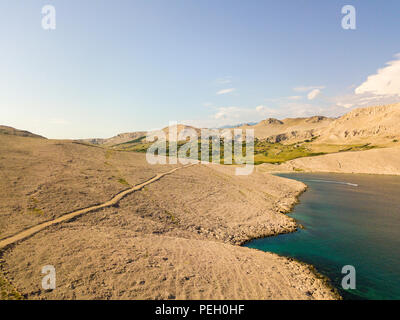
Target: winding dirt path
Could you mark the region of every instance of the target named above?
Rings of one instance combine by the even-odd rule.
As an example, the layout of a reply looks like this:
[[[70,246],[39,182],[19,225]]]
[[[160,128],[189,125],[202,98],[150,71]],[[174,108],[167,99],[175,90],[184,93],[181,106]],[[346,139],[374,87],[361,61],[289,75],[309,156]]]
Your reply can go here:
[[[175,168],[167,172],[158,174],[154,177],[148,180],[129,189],[123,191],[117,194],[110,200],[101,204],[96,205],[82,209],[77,210],[57,218],[37,225],[20,232],[10,237],[0,240],[0,250],[3,249],[12,244],[27,238],[40,231],[50,226],[70,220],[78,216],[94,211],[104,208],[112,206],[116,204],[123,198],[127,195],[131,193],[139,190],[145,186],[154,182],[169,174],[170,174],[180,169],[195,165],[194,164],[190,164]]]

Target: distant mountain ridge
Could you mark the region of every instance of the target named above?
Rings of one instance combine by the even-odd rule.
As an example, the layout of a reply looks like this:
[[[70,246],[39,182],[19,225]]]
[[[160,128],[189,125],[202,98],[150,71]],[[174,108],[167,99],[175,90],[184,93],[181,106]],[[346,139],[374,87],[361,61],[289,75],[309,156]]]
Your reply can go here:
[[[234,125],[227,125],[219,127],[217,128],[220,129],[225,129],[236,128],[247,125],[248,126],[255,125],[259,122],[250,122],[248,123],[241,123]]]
[[[288,144],[311,139],[318,143],[342,144],[359,143],[384,143],[396,140],[400,140],[400,103],[388,105],[354,109],[342,116],[337,118],[333,118],[322,116],[317,116],[297,118],[286,118],[281,120],[273,118],[269,118],[256,123],[247,123],[242,125],[221,127],[220,129],[254,129],[255,137],[260,140],[265,140],[271,143],[281,143]],[[79,141],[93,144],[110,146],[132,141],[140,138],[146,136],[147,132],[143,131],[122,133],[107,139],[84,139]],[[184,134],[193,130],[199,134],[201,129],[190,126],[181,124],[177,126],[177,134]],[[163,130],[168,139],[169,128],[165,127]],[[24,133],[34,135],[24,131],[19,131],[21,136]]]
[[[294,142],[302,140],[310,139],[316,136],[315,132],[323,128],[327,127],[330,123],[334,121],[334,118],[330,118],[322,116],[311,116],[313,117],[301,118],[288,118],[281,120],[270,118],[261,121],[255,125],[250,126],[248,125],[239,127],[243,129],[254,129],[256,138],[273,143],[282,142]]]
[[[131,140],[134,140],[139,138],[145,136],[147,132],[143,131],[138,131],[136,132],[132,132],[122,133],[117,135],[110,138],[97,138],[81,139],[78,141],[99,145],[114,145],[127,142]]]
[[[98,138],[81,139],[78,141],[99,145],[103,145],[108,146],[121,144],[129,142],[133,140],[137,140],[151,133],[151,132],[156,133],[162,131],[166,134],[167,140],[169,136],[169,127],[166,127],[160,130],[155,130],[147,132],[148,131],[141,131],[122,133],[110,138],[104,138],[106,139]],[[178,124],[177,127],[177,134],[183,134],[190,131],[187,130],[193,130],[197,133],[200,134],[200,129],[191,126]]]
[[[344,144],[365,143],[383,144],[394,141],[400,140],[400,103],[395,104],[354,109],[340,117],[336,118],[332,118],[321,116],[316,116],[305,118],[288,118],[281,120],[270,118],[261,121],[257,124],[252,126],[246,125],[239,128],[244,129],[254,129],[256,138],[264,140],[273,143],[281,142],[284,143],[293,143],[308,139],[315,139],[316,143]]]

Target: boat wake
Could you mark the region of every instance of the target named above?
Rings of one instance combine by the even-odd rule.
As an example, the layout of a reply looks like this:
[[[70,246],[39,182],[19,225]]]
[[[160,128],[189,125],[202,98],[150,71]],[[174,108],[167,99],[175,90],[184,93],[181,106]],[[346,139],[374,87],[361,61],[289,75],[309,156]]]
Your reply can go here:
[[[338,184],[347,185],[351,186],[358,187],[358,184],[351,183],[347,182],[336,181],[326,180],[312,179],[314,180],[305,180],[307,181],[314,182],[329,183]]]

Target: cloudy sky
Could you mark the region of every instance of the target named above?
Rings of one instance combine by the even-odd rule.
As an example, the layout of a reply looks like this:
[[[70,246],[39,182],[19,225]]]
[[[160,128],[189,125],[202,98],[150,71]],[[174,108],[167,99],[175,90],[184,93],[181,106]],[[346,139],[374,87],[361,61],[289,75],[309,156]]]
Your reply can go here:
[[[400,2],[396,0],[374,0],[350,1],[356,7],[356,30],[344,30],[341,25],[342,8],[349,1],[291,0],[270,1],[266,0],[113,0],[67,0],[2,0],[0,4],[0,123],[27,130],[53,138],[109,137],[121,132],[144,130],[163,127],[173,120],[199,126],[219,126],[259,120],[269,117],[279,118],[318,115],[338,116],[354,108],[400,101],[400,45],[398,41]],[[56,10],[56,30],[43,30],[41,24],[43,5],[52,4]]]

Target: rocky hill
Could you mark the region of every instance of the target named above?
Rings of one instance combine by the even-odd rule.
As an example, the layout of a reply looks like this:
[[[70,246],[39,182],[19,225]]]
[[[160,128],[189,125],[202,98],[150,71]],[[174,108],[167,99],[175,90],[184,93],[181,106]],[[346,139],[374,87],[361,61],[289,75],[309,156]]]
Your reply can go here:
[[[99,145],[115,145],[131,141],[145,136],[147,132],[143,131],[140,131],[136,132],[132,132],[122,133],[110,138],[103,139],[101,138],[96,138],[82,139],[78,141]]]
[[[355,109],[344,115],[338,118],[332,118],[321,116],[317,116],[301,118],[287,118],[282,120],[271,118],[266,119],[254,124],[248,124],[237,127],[237,129],[254,129],[255,137],[260,140],[265,140],[270,143],[277,143],[290,144],[301,141],[308,140],[313,140],[317,143],[342,144],[368,143],[379,144],[400,140],[400,103],[390,105],[361,108]],[[85,139],[80,141],[94,144],[111,146],[134,141],[146,136],[147,132],[143,131],[122,133],[107,139]],[[185,125],[178,124],[177,128],[177,132],[183,136],[193,130],[200,136],[200,129]],[[169,127],[165,127],[163,130],[169,140]]]
[[[360,143],[364,142],[375,143],[385,143],[400,139],[400,103],[390,105],[361,108],[355,109],[333,121],[327,127],[315,132],[320,136],[317,141],[337,144]]]
[[[255,125],[249,126],[241,126],[242,129],[255,129],[255,137],[262,140],[266,140],[271,143],[282,142],[294,142],[307,139],[310,139],[314,137],[317,130],[327,127],[335,119],[321,116],[315,116],[307,118],[288,118],[281,120],[270,118],[262,121]]]
[[[28,131],[16,129],[12,127],[1,125],[0,126],[0,134],[4,134],[17,136],[28,137],[39,138],[46,139],[45,137],[35,134],[32,133]]]
[[[103,139],[99,138],[82,139],[78,141],[99,145],[113,146],[125,143],[132,142],[140,142],[141,138],[143,138],[152,133],[156,134],[161,130],[155,130],[149,132],[145,131],[141,131],[122,133],[110,138]],[[189,133],[193,130],[200,135],[200,129],[185,125],[180,125],[180,123],[177,127],[177,135],[181,135],[184,136]],[[169,140],[169,132],[170,128],[165,126],[162,130],[166,136],[167,140]]]

